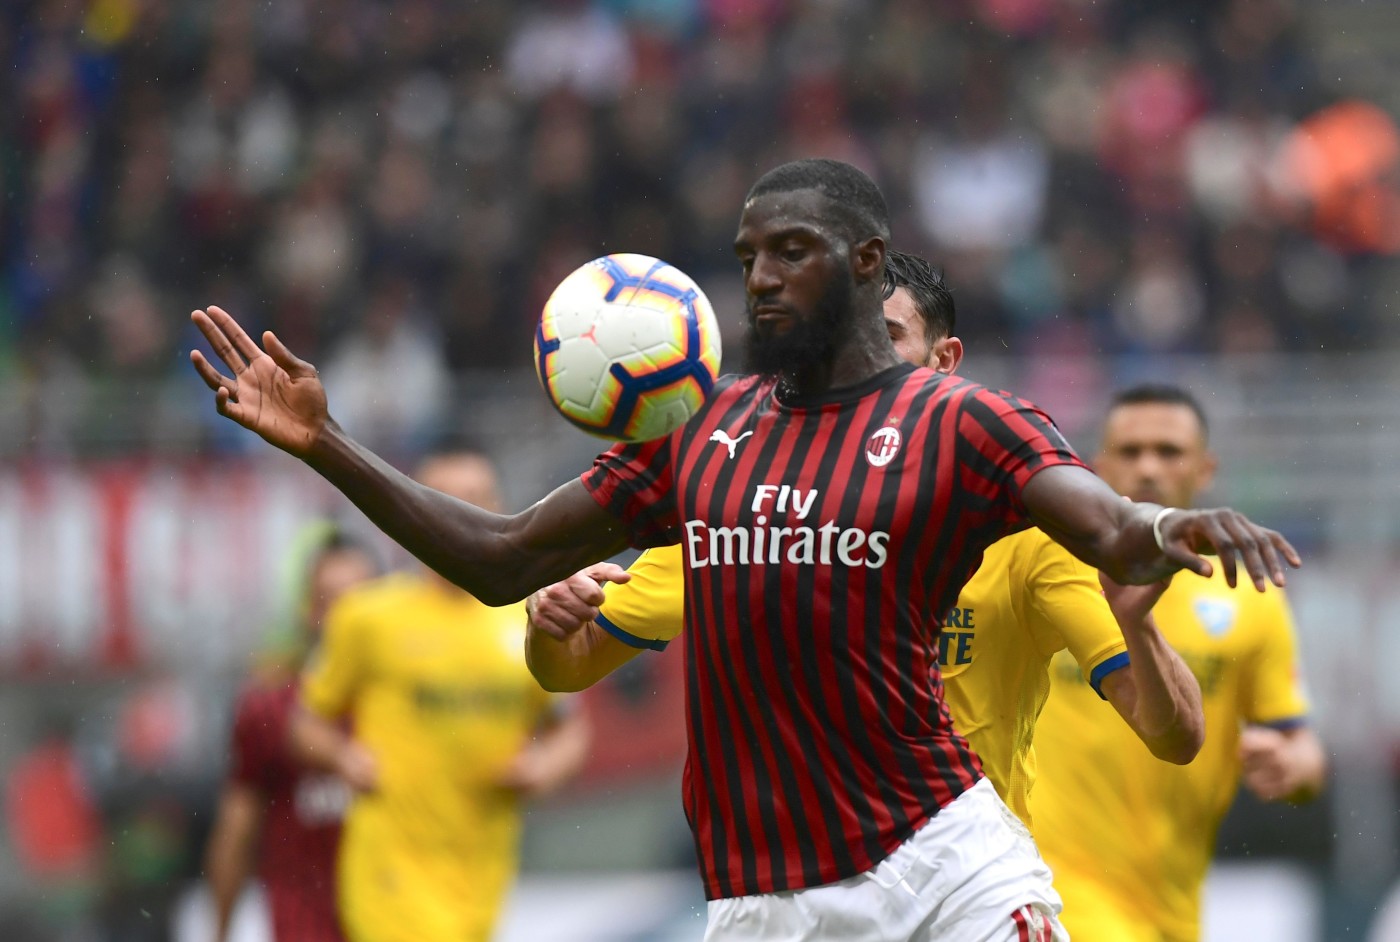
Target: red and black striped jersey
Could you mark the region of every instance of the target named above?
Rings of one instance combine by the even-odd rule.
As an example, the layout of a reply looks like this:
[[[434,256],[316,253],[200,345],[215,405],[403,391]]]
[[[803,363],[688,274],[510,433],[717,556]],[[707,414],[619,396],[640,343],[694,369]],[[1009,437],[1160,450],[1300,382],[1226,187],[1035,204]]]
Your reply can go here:
[[[692,421],[665,440],[611,449],[583,478],[593,497],[626,523],[637,546],[681,543],[686,561],[686,680],[689,749],[683,799],[710,899],[821,885],[852,876],[875,865],[982,775],[977,758],[951,724],[936,663],[939,623],[991,542],[1026,525],[1020,489],[1042,467],[1081,463],[1046,415],[1025,402],[955,377],[899,365],[856,386],[817,397],[796,398],[752,377],[724,378]]]

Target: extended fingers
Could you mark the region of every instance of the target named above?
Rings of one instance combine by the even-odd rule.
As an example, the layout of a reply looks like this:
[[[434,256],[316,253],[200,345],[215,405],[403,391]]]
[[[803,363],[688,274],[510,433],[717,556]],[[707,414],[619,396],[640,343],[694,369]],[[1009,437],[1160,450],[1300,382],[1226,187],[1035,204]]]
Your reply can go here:
[[[1229,535],[1257,591],[1264,591],[1267,579],[1273,578],[1278,569],[1276,557],[1271,566],[1264,556],[1264,546],[1272,552],[1272,547],[1263,536],[1263,528],[1256,526],[1240,514],[1232,514],[1222,519],[1222,527]]]
[[[207,310],[207,315],[220,329],[232,343],[234,347],[242,356],[251,361],[264,353],[247,334],[234,318],[221,308],[211,305]]]
[[[236,377],[247,368],[244,360],[239,354],[226,333],[206,311],[197,310],[192,312],[191,319],[208,341],[215,352]]]

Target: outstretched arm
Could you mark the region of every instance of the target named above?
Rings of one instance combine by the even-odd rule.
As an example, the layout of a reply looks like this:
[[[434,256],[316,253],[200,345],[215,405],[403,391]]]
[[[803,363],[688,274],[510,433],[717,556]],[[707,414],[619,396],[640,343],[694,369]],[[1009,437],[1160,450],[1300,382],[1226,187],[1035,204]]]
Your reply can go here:
[[[1199,684],[1180,657],[1168,644],[1151,617],[1151,609],[1167,585],[1159,582],[1148,586],[1121,586],[1101,574],[1106,599],[1124,635],[1130,661],[1127,667],[1110,673],[1101,683],[1104,695],[1157,759],[1184,765],[1194,760],[1204,741],[1204,718]]]
[[[1231,587],[1236,584],[1238,563],[1242,561],[1248,577],[1261,592],[1268,580],[1281,587],[1285,584],[1284,563],[1297,567],[1302,563],[1293,547],[1277,532],[1259,526],[1229,507],[1204,510],[1166,509],[1158,505],[1127,502],[1090,471],[1080,466],[1062,465],[1044,469],[1032,477],[1022,490],[1022,500],[1033,522],[1082,561],[1107,573],[1116,583],[1146,584],[1162,580],[1182,567],[1203,576],[1211,574],[1214,564],[1203,554],[1215,554]]]
[[[520,515],[495,515],[418,484],[348,437],[329,416],[324,390],[314,367],[293,355],[270,331],[263,334],[264,351],[229,314],[214,306],[191,316],[232,375],[221,374],[197,350],[191,353],[192,364],[215,395],[217,411],[310,465],[349,498],[374,524],[435,571],[493,606],[516,601],[534,590],[626,547],[626,538],[618,521],[595,502],[578,480],[564,485]]]

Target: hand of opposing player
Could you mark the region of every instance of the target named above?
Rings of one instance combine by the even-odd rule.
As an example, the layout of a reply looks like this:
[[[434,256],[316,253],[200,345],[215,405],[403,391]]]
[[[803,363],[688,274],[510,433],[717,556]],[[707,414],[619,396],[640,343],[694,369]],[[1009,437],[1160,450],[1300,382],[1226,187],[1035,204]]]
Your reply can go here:
[[[1242,514],[1229,508],[1174,510],[1161,520],[1160,530],[1165,555],[1185,568],[1202,576],[1210,576],[1214,566],[1202,554],[1215,554],[1224,570],[1227,583],[1233,588],[1238,582],[1238,561],[1243,561],[1248,576],[1258,591],[1263,591],[1268,581],[1279,587],[1285,586],[1284,563],[1296,568],[1301,565],[1301,559],[1289,542],[1278,532],[1255,524]]]
[[[1170,584],[1170,578],[1143,585],[1124,585],[1113,580],[1108,574],[1100,570],[1099,578],[1105,597],[1119,626],[1136,626],[1144,621]]]
[[[1295,774],[1296,763],[1290,761],[1291,745],[1283,732],[1267,727],[1251,726],[1241,730],[1240,745],[1243,785],[1263,801],[1283,800],[1298,791],[1304,782]]]
[[[377,759],[367,747],[353,739],[347,739],[343,746],[336,755],[335,764],[337,773],[355,793],[371,793],[378,787],[379,775]]]
[[[611,563],[597,563],[582,570],[562,581],[538,590],[527,599],[526,607],[531,627],[539,630],[558,641],[563,641],[596,618],[604,598],[603,585],[609,582],[624,584],[632,577],[624,568]]]
[[[325,392],[314,366],[297,358],[269,330],[263,334],[264,351],[254,342],[231,315],[212,305],[207,311],[197,310],[190,316],[233,376],[222,375],[197,349],[189,354],[193,365],[208,387],[215,392],[217,412],[258,434],[274,446],[304,459],[329,421]]]

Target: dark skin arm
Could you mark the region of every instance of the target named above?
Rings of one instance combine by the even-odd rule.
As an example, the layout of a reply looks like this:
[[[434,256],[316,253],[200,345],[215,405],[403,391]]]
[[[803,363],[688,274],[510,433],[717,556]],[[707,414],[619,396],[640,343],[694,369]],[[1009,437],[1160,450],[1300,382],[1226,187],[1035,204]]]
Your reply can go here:
[[[1021,492],[1023,502],[1033,522],[1082,561],[1107,573],[1114,581],[1124,584],[1146,584],[1159,581],[1182,568],[1206,577],[1220,564],[1231,587],[1236,584],[1242,562],[1247,578],[1262,592],[1268,580],[1280,587],[1285,586],[1284,564],[1297,567],[1302,563],[1293,547],[1277,532],[1257,525],[1230,508],[1175,510],[1162,521],[1163,549],[1157,546],[1151,526],[1161,506],[1126,501],[1089,470],[1074,466],[1055,466],[1036,473]]]
[[[619,521],[599,506],[576,479],[521,513],[509,516],[491,513],[418,484],[348,437],[328,415],[325,392],[314,367],[294,356],[271,332],[265,332],[260,348],[231,316],[215,306],[191,316],[232,375],[222,374],[196,350],[190,358],[205,383],[215,392],[217,411],[305,462],[346,495],[374,524],[435,571],[491,606],[520,600],[537,588],[563,579],[586,565],[624,549],[627,541]]]

